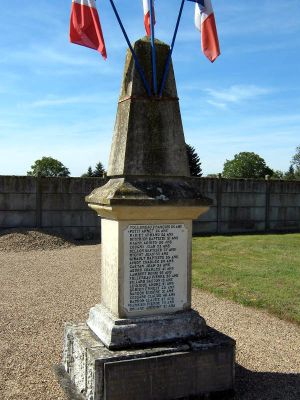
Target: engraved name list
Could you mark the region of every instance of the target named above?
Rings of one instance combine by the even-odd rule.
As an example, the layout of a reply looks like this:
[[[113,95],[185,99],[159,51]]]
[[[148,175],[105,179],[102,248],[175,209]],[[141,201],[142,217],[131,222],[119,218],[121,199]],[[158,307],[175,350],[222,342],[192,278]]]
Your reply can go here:
[[[128,312],[145,311],[145,310],[172,311],[182,308],[187,299],[187,230],[184,224],[150,224],[148,225],[129,225],[124,234],[124,263],[125,261],[124,270],[125,275],[124,290],[124,304]]]

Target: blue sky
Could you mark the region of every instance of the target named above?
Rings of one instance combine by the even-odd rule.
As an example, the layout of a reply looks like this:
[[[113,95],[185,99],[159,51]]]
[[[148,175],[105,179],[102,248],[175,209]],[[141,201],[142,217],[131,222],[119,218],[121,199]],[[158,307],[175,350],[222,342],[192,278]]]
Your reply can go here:
[[[97,1],[108,54],[108,61],[103,61],[99,53],[68,42],[71,0],[11,0],[0,4],[0,175],[25,175],[35,160],[44,156],[51,156],[60,160],[70,169],[72,176],[79,176],[99,161],[107,165],[123,68],[126,45],[113,14],[108,0]],[[254,151],[264,158],[271,168],[287,170],[295,149],[300,143],[300,5],[298,0],[281,1],[277,0],[214,0],[213,4],[216,18],[222,55],[212,65],[200,52],[200,37],[193,24],[194,4],[186,1],[173,58],[186,141],[195,147],[200,156],[204,174],[221,172],[225,161],[240,151]],[[180,0],[156,0],[156,37],[170,44]],[[132,42],[144,35],[142,0],[115,0]]]

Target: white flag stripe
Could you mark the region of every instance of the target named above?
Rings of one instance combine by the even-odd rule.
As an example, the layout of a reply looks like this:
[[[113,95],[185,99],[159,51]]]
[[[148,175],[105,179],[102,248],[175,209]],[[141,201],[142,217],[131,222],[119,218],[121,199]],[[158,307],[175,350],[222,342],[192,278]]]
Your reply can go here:
[[[201,31],[201,25],[208,17],[210,15],[213,13],[213,9],[212,7],[211,0],[204,0],[205,8],[204,8],[197,3],[195,3],[195,25],[198,30]]]
[[[143,0],[143,4],[144,14],[147,14],[148,11],[150,11],[149,4],[149,0]]]
[[[96,8],[96,5],[95,0],[72,0],[73,3],[76,3],[87,6],[92,8]]]
[[[195,25],[198,30],[201,31],[201,13],[199,5],[196,2],[195,7]]]

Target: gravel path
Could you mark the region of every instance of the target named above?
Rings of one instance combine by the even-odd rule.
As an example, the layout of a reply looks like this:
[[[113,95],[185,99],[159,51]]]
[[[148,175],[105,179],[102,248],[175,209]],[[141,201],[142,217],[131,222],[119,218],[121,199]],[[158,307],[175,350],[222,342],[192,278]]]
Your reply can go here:
[[[0,304],[1,308],[0,323],[1,336],[0,349],[0,400],[66,400],[65,395],[57,383],[52,366],[60,362],[63,339],[63,326],[65,321],[85,321],[90,307],[99,301],[99,281],[91,278],[99,275],[100,245],[91,245],[53,249],[12,252],[0,250],[0,269],[1,283]],[[194,306],[207,320],[208,324],[223,331],[237,340],[237,399],[246,400],[300,400],[300,327],[279,320],[265,313],[244,307],[195,290],[193,294]]]
[[[246,400],[300,400],[300,327],[281,320],[262,311],[242,306],[230,301],[220,299],[208,293],[193,290],[193,305],[206,320],[207,324],[234,338],[237,343],[237,353],[236,358],[237,364],[236,373],[237,399]]]

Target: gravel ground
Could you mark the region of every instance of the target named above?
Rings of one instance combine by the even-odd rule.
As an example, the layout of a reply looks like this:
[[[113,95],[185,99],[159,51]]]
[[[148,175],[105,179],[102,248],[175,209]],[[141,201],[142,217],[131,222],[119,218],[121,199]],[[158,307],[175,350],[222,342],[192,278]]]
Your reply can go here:
[[[62,247],[54,243],[51,237],[46,238],[41,234],[36,234],[36,239],[32,241],[29,247],[24,242],[24,237],[20,237],[27,251],[20,251],[18,235],[8,237],[0,236],[0,271],[1,281],[0,306],[0,327],[1,331],[0,356],[1,373],[0,378],[0,400],[67,400],[56,380],[52,367],[60,362],[63,339],[63,326],[65,321],[85,321],[90,307],[99,301],[99,279],[100,245],[75,246],[68,243],[62,243]],[[237,342],[237,399],[246,400],[300,400],[300,327],[280,320],[263,312],[244,307],[231,302],[218,299],[209,294],[194,290],[193,294],[194,306],[206,319],[209,325],[233,337]],[[52,250],[40,250],[39,240],[45,241],[42,248],[49,246]]]

